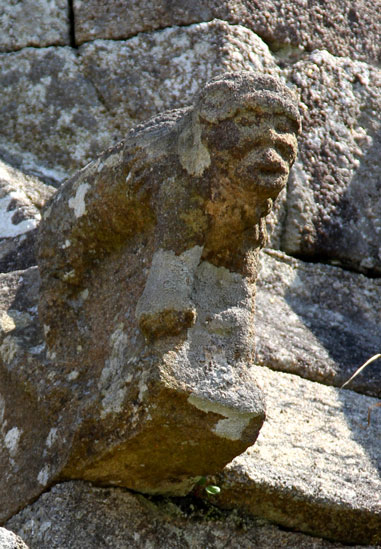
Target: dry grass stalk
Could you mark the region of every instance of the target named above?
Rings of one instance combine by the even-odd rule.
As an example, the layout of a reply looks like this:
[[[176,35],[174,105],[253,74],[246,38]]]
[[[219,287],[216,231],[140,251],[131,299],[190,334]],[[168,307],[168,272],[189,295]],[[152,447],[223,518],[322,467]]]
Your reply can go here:
[[[358,368],[355,372],[340,388],[341,389],[348,385],[355,377],[359,374],[371,363],[380,358],[381,358],[381,354],[376,354],[366,361],[363,365]],[[376,408],[377,407],[381,407],[381,402],[378,402],[368,408],[368,427],[370,424],[371,414],[372,410]]]

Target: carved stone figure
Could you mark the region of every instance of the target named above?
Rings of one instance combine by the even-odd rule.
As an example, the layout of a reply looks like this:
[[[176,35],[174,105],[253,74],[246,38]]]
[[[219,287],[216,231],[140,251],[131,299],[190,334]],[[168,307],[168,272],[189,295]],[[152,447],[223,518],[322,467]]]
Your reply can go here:
[[[96,161],[88,165],[69,181],[57,195],[45,214],[40,245],[40,265],[44,286],[54,285],[56,298],[62,293],[66,302],[66,295],[85,285],[84,277],[105,255],[117,250],[139,234],[154,231],[154,247],[173,251],[177,255],[195,246],[203,247],[201,258],[214,264],[252,276],[255,251],[265,243],[265,228],[263,218],[270,211],[273,201],[286,183],[289,171],[296,157],[300,119],[293,94],[275,78],[241,72],[226,74],[211,81],[200,93],[194,107],[167,112],[134,129],[125,141],[107,151]],[[58,312],[48,307],[44,311],[44,293],[41,302],[44,319],[53,316],[48,322],[51,327]],[[48,340],[57,339],[53,333]]]
[[[265,241],[264,218],[285,183],[296,155],[300,118],[293,93],[276,78],[241,71],[214,78],[200,91],[193,106],[165,113],[132,130],[125,140],[96,159],[64,184],[45,210],[39,237],[39,263],[41,278],[39,311],[45,334],[55,387],[61,394],[62,415],[72,415],[67,457],[59,476],[66,478],[81,478],[100,483],[123,485],[143,492],[180,494],[187,493],[199,475],[214,473],[255,441],[264,418],[263,395],[249,371],[253,360],[254,296],[258,251]]]

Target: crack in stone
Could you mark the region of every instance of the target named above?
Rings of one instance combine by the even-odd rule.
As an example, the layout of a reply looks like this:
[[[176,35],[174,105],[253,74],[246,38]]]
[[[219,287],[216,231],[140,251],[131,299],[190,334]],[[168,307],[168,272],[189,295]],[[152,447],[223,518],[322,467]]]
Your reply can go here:
[[[42,46],[30,45],[18,47],[14,47],[14,48],[10,50],[5,50],[7,49],[0,50],[0,57],[4,55],[8,55],[14,53],[22,52],[23,50],[30,49],[40,50],[47,49],[53,47],[61,48],[65,47],[69,47],[69,43],[55,43],[55,42],[50,44]]]
[[[339,258],[322,256],[321,255],[307,256],[303,255],[303,253],[296,253],[292,254],[288,253],[284,250],[284,246],[280,245],[279,249],[274,248],[275,251],[280,251],[284,253],[289,257],[302,261],[307,264],[320,264],[338,268],[343,271],[361,275],[369,279],[381,279],[381,274],[377,271],[370,269],[365,271],[350,266],[346,264],[343,264]]]
[[[69,27],[70,47],[71,47],[78,50],[78,46],[76,42],[75,33],[75,21],[74,0],[68,0],[68,9],[69,23]]]
[[[70,43],[66,44],[53,43],[45,46],[24,46],[4,51],[0,51],[0,55],[3,53],[11,53],[32,47],[36,49],[44,49],[48,47],[62,47],[69,46],[74,49],[77,49],[82,46],[101,40],[107,42],[122,42],[130,40],[141,35],[164,31],[169,29],[188,28],[204,23],[209,23],[213,21],[225,23],[232,27],[241,27],[251,32],[257,36],[268,46],[271,53],[276,57],[276,52],[272,51],[270,44],[260,35],[247,26],[237,23],[232,23],[225,19],[214,18],[197,21],[187,24],[180,24],[153,28],[142,30],[134,34],[123,36],[116,38],[104,38],[100,37],[85,41],[77,42],[75,36],[75,23],[74,0],[68,0],[69,26]]]
[[[179,28],[188,28],[203,23],[209,23],[213,21],[222,21],[233,27],[240,26],[252,32],[262,40],[266,44],[274,58],[275,61],[281,69],[291,66],[310,54],[313,50],[304,48],[297,44],[281,44],[269,40],[248,26],[240,23],[233,23],[227,19],[215,18],[205,19],[185,24],[181,24],[143,29],[137,33],[116,38],[103,38],[99,37],[92,40],[77,42],[75,34],[75,19],[74,0],[68,0],[69,28],[69,44],[52,43],[46,46],[38,46],[32,45],[0,51],[0,54],[16,52],[31,47],[38,49],[43,49],[47,47],[62,47],[69,46],[76,50],[81,46],[100,40],[115,42],[127,41],[140,35],[172,29]],[[379,69],[381,65],[370,59],[362,61],[371,67]],[[293,59],[292,52],[296,54]],[[336,58],[338,56],[332,53]],[[287,54],[286,50],[290,50]]]
[[[138,32],[134,34],[124,36],[120,36],[117,38],[95,38],[91,40],[83,41],[79,44],[80,46],[92,43],[98,40],[101,40],[109,42],[116,42],[127,41],[137,37],[141,35],[164,31],[170,29],[185,28],[189,28],[195,25],[203,23],[209,23],[213,21],[222,21],[228,24],[232,24],[227,21],[222,19],[212,18],[204,20],[196,21],[191,23],[174,25],[159,27],[149,28],[143,29]],[[231,25],[234,26],[240,26],[238,25]]]

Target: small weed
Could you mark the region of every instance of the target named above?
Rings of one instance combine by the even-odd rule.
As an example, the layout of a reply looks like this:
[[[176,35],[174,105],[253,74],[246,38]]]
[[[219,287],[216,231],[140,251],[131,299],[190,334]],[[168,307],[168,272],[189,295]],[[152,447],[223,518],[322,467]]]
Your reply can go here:
[[[218,495],[221,491],[220,487],[219,487],[215,485],[206,485],[207,480],[206,477],[201,477],[196,486],[199,487],[199,486],[204,487],[205,492],[210,496],[213,496]],[[195,491],[198,492],[198,490]]]
[[[208,495],[218,495],[221,491],[221,490],[218,486],[214,485],[209,485],[205,487],[205,490]]]

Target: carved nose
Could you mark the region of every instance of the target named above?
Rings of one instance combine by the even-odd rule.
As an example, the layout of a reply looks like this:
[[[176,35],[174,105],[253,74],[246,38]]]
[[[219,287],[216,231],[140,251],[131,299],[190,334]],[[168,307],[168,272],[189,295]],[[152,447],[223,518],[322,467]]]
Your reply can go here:
[[[286,163],[280,154],[273,148],[266,148],[262,153],[259,158],[258,167],[262,170],[267,172],[271,172],[283,174],[288,174],[288,168]]]

